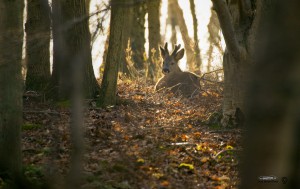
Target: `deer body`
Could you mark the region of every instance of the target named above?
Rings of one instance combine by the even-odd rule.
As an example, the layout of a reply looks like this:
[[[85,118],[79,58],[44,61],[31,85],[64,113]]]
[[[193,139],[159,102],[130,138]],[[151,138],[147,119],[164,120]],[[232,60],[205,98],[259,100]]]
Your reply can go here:
[[[182,49],[178,52],[176,52],[180,49],[180,45],[175,46],[175,48],[171,55],[169,54],[167,46],[167,42],[164,48],[160,47],[161,57],[162,55],[163,61],[163,67],[162,71],[165,75],[161,78],[160,78],[155,87],[155,90],[158,91],[164,89],[170,89],[173,93],[177,94],[179,93],[186,97],[191,97],[198,93],[199,92],[200,86],[200,78],[196,75],[190,72],[184,72],[180,69],[178,65],[178,61],[183,57],[184,53],[184,49]]]

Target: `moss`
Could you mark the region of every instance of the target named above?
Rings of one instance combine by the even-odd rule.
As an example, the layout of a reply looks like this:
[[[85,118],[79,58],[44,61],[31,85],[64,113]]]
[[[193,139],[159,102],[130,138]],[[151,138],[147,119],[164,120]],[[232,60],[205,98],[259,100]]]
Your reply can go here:
[[[28,183],[29,184],[36,187],[37,188],[42,188],[42,186],[45,186],[46,182],[44,178],[44,176],[42,167],[33,165],[28,165],[23,167],[23,173]]]
[[[221,111],[218,111],[214,112],[209,116],[205,122],[211,129],[221,129],[222,127],[221,123],[222,115]]]
[[[33,130],[38,129],[42,127],[42,125],[38,124],[28,123],[24,123],[26,124],[22,125],[22,130]]]
[[[71,102],[68,100],[64,100],[66,101],[59,101],[58,103],[57,101],[55,105],[60,108],[69,108],[71,106]]]
[[[215,130],[223,129],[224,128],[220,125],[222,124],[213,124],[208,126],[210,127],[208,128]]]
[[[128,170],[125,165],[119,164],[114,164],[111,169],[113,172],[128,172]]]

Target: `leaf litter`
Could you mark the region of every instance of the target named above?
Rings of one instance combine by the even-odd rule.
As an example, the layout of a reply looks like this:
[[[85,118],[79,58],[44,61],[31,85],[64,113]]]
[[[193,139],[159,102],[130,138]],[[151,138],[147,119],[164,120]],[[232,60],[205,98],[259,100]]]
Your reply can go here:
[[[83,173],[82,188],[127,189],[169,189],[185,188],[189,189],[200,188],[237,188],[240,181],[238,174],[239,155],[241,148],[241,130],[236,128],[224,131],[223,127],[210,126],[207,121],[210,115],[221,109],[222,96],[220,92],[210,89],[202,89],[202,92],[189,99],[184,98],[166,91],[155,93],[151,84],[141,81],[119,81],[118,86],[118,105],[104,108],[95,107],[90,102],[84,109],[85,122],[84,127],[85,151],[83,165]],[[70,154],[71,150],[69,125],[70,121],[70,111],[68,106],[38,102],[27,98],[24,102],[24,124],[28,129],[22,129],[22,140],[23,162],[24,166],[40,170],[41,174],[29,176],[42,180],[52,176],[58,184],[63,179],[69,171]]]

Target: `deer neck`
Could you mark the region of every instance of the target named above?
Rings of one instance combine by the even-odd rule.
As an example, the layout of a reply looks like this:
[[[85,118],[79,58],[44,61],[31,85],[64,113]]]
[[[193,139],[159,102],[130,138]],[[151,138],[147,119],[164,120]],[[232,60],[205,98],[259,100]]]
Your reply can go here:
[[[177,65],[173,71],[172,69],[172,73],[181,73],[182,71],[178,65]]]

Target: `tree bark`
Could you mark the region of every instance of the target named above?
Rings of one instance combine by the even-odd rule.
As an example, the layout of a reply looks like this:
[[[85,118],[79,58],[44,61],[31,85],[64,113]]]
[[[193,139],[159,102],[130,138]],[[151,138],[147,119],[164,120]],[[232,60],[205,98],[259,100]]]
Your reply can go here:
[[[144,65],[145,59],[144,61],[145,47],[145,41],[146,43],[145,36],[145,23],[146,7],[146,3],[141,2],[138,0],[134,0],[135,4],[133,8],[133,21],[132,25],[134,25],[135,30],[131,30],[131,34],[130,36],[132,52],[133,52],[132,57],[135,67],[139,70],[140,70],[144,69]]]
[[[86,0],[86,10],[88,14],[89,16],[90,14],[90,4],[91,0]]]
[[[194,43],[193,47],[194,51],[194,55],[195,65],[194,63],[195,68],[194,69],[201,74],[201,67],[202,63],[201,54],[199,46],[198,29],[198,21],[196,15],[195,7],[195,3],[194,0],[190,0],[190,7],[192,15],[193,21],[194,39]]]
[[[126,59],[126,50],[128,46],[128,43],[131,37],[130,35],[132,30],[133,24],[133,9],[134,3],[133,5],[133,0],[127,0],[127,3],[131,3],[125,6],[128,6],[126,16],[127,20],[126,21],[127,25],[124,29],[123,34],[124,35],[122,45],[121,57],[120,64],[119,72],[121,72],[127,75],[127,76],[131,76],[131,74],[129,68],[129,63]]]
[[[99,68],[100,77],[101,79],[101,73],[103,76],[104,70],[104,69],[106,61],[108,50],[109,42],[110,34],[108,33],[106,37],[104,48],[102,59],[102,63]],[[110,30],[110,29],[111,28],[107,29]]]
[[[90,42],[91,42],[88,23],[88,14],[86,11],[86,4],[85,0],[59,1],[53,0],[53,5],[54,19],[53,24],[54,51],[53,74],[53,80],[54,84],[58,89],[58,96],[60,100],[66,100],[70,99],[73,86],[71,81],[73,76],[71,70],[77,67],[73,64],[80,64],[82,71],[84,96],[87,98],[93,98],[98,90],[98,85],[94,73],[92,63]]]
[[[177,22],[176,13],[174,9],[174,3],[173,5],[172,0],[168,0],[168,21],[171,26],[171,42],[172,44],[176,44],[177,42],[177,34],[176,30]]]
[[[115,105],[117,100],[116,91],[117,93],[117,83],[119,66],[121,58],[123,48],[124,36],[124,31],[126,27],[126,18],[127,20],[126,14],[128,6],[125,6],[124,3],[121,3],[117,0],[111,0],[111,13],[110,28],[109,43],[103,77],[100,91],[100,95],[98,103],[100,106],[104,106]]]
[[[245,148],[244,158],[242,166],[242,179],[241,188],[273,189],[294,188],[300,188],[300,173],[299,169],[300,165],[300,129],[299,125],[300,121],[299,117],[300,113],[300,92],[299,88],[300,84],[300,35],[300,23],[298,19],[300,15],[299,8],[300,2],[296,0],[289,1],[289,3],[277,0],[263,0],[263,14],[262,19],[259,24],[258,39],[255,45],[255,53],[257,57],[251,77],[251,81],[248,93],[247,104],[247,134],[245,138]],[[262,183],[258,181],[258,176],[269,176],[276,175],[278,183]],[[287,177],[287,183],[283,183],[282,177]]]
[[[62,65],[65,60],[64,54],[65,55],[66,54],[65,49],[66,51],[66,45],[63,39],[62,30],[63,23],[62,16],[62,12],[61,3],[63,3],[59,0],[52,0],[52,13],[51,17],[52,21],[52,25],[53,45],[53,62],[52,69],[51,84],[47,90],[47,98],[50,98],[59,99],[59,95],[60,75]]]
[[[50,8],[47,0],[27,0],[27,20],[25,25],[26,37],[26,63],[27,67],[26,84],[26,90],[32,90],[41,92],[45,90],[46,86],[49,82],[51,77],[50,72],[50,53],[49,49],[50,45]]]
[[[149,34],[148,39],[149,37],[149,51],[148,55],[149,57],[148,74],[149,78],[153,81],[155,78],[155,74],[158,70],[156,68],[158,63],[160,59],[159,52],[159,44],[161,43],[160,26],[160,19],[159,21],[160,15],[160,4],[161,4],[160,0],[148,0],[147,2],[148,16],[148,24]]]
[[[8,181],[5,183],[11,182],[17,184],[21,171],[21,136],[22,112],[23,104],[22,106],[23,83],[21,71],[23,36],[23,16],[24,2],[15,0],[2,0],[0,3],[0,78],[0,87],[1,85],[0,95],[0,169],[1,174],[6,174]],[[10,186],[14,188],[18,186]]]

